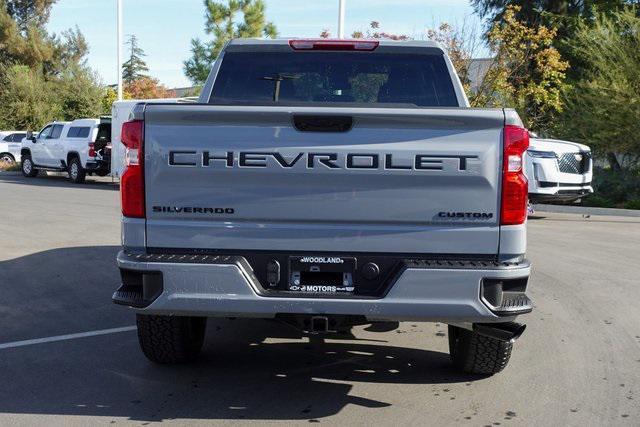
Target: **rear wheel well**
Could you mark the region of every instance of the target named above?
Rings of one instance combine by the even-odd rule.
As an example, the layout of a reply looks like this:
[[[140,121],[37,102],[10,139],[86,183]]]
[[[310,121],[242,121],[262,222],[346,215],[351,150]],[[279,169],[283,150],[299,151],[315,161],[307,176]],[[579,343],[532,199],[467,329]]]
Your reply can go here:
[[[80,157],[78,153],[76,152],[69,152],[67,155],[66,161],[67,167],[70,163],[70,162],[73,158],[77,158],[80,159]]]
[[[5,155],[9,156],[13,159],[15,160],[15,158],[12,153],[6,152],[0,152],[0,157]]]

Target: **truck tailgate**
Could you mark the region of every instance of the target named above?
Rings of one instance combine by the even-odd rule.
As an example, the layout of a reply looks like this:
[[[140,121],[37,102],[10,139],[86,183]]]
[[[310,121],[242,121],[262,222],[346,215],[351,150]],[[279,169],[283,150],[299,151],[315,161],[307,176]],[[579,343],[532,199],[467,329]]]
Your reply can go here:
[[[145,129],[146,244],[151,248],[179,248],[221,250],[257,250],[398,253],[415,254],[497,254],[499,243],[499,203],[504,111],[460,108],[402,109],[302,107],[235,107],[194,104],[173,105],[147,104],[144,115]]]

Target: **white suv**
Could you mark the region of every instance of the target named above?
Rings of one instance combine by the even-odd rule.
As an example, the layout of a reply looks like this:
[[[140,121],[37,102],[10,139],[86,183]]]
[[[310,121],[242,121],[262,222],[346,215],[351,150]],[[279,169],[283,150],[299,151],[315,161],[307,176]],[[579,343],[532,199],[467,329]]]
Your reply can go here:
[[[0,131],[0,163],[13,164],[20,161],[21,147],[21,140],[26,137],[26,132],[12,131]]]
[[[39,170],[58,171],[67,171],[71,181],[78,183],[83,182],[87,173],[102,176],[107,175],[110,171],[111,125],[110,120],[92,119],[80,119],[72,122],[54,122],[45,126],[36,137],[31,136],[23,140],[21,153],[22,157],[22,171],[25,176],[30,177],[36,176]]]
[[[530,143],[525,160],[525,173],[529,182],[529,197],[532,203],[556,201],[566,203],[575,201],[594,192],[591,184],[593,171],[591,150],[588,146],[572,142],[559,140],[538,138],[532,133]]]

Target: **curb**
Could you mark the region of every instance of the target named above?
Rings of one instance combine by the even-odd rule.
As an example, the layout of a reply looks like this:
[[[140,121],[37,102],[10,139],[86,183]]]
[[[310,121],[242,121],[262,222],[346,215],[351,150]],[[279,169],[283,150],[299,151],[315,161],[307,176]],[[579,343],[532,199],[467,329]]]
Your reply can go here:
[[[21,175],[21,172],[19,171],[0,171],[0,176],[16,176]]]
[[[554,205],[538,204],[534,204],[533,207],[536,212],[563,213],[568,213],[588,215],[616,216],[629,217],[640,217],[640,210],[608,208],[578,206]]]

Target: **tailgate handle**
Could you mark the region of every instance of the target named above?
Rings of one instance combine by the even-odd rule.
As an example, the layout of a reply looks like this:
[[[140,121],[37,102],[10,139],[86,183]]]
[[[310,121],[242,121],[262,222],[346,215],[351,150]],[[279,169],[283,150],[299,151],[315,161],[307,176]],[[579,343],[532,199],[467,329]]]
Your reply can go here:
[[[314,115],[294,115],[293,120],[295,128],[302,132],[347,132],[353,127],[353,117],[349,116],[336,116]]]

